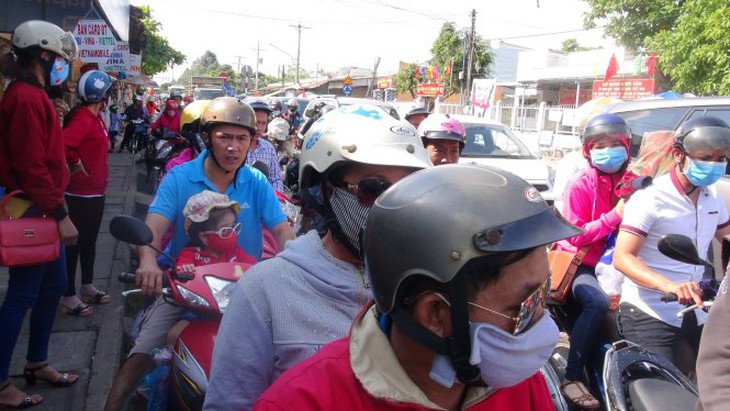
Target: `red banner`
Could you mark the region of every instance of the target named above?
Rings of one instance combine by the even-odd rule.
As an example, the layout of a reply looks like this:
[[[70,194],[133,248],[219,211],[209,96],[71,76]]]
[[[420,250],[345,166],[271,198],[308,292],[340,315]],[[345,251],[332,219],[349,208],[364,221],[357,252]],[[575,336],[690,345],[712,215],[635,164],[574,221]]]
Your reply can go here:
[[[574,105],[576,102],[576,88],[560,88],[558,93],[560,105]],[[592,90],[585,88],[581,88],[580,93],[579,100],[579,104],[584,103],[592,99]]]
[[[440,84],[427,84],[417,84],[416,95],[424,97],[433,97],[442,96],[444,93],[444,85]]]
[[[654,79],[621,79],[619,80],[613,80],[606,82],[598,80],[594,81],[593,88],[593,98],[606,97],[610,97],[625,100],[630,100],[637,99],[654,95]]]

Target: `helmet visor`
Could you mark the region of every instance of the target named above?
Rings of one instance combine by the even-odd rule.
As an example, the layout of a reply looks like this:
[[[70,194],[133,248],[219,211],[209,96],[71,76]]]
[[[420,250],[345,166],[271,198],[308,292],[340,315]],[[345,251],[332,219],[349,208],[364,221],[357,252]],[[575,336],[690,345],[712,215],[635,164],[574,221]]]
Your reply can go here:
[[[61,56],[70,61],[77,59],[78,47],[75,39],[72,33],[67,31],[59,38],[61,45],[61,51],[65,54]]]

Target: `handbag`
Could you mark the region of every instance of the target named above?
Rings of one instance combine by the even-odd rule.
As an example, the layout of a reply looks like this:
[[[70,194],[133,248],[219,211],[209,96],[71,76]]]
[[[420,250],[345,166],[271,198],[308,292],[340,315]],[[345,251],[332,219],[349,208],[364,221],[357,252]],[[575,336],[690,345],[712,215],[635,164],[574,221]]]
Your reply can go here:
[[[57,260],[60,256],[60,241],[58,232],[57,223],[54,219],[46,217],[29,217],[13,219],[9,215],[6,208],[8,200],[18,194],[22,194],[22,190],[16,190],[4,196],[0,205],[0,266],[6,266],[11,267],[32,265]]]
[[[582,248],[576,252],[572,252],[558,249],[555,242],[548,252],[548,260],[551,278],[550,302],[556,304],[565,304],[569,295],[576,272],[581,263],[587,251],[587,247]]]

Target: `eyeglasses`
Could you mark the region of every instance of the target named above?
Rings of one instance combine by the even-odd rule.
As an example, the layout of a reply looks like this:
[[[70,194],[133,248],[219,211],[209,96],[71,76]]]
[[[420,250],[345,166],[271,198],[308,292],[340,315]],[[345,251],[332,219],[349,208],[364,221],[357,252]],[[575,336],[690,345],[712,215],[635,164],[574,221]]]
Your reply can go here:
[[[550,277],[548,277],[545,282],[534,291],[521,303],[518,315],[514,317],[482,306],[472,302],[468,302],[469,305],[513,321],[515,324],[513,335],[518,335],[526,331],[529,327],[537,312],[539,307],[545,307],[547,301],[548,293],[550,289]]]
[[[372,205],[378,197],[392,185],[392,182],[382,179],[370,178],[361,180],[359,183],[355,184],[350,182],[344,181],[348,190],[356,191],[355,192],[359,202],[364,205]]]
[[[240,234],[241,228],[241,224],[237,223],[232,227],[224,227],[216,231],[207,231],[203,234],[215,234],[224,239],[230,238],[231,236]]]

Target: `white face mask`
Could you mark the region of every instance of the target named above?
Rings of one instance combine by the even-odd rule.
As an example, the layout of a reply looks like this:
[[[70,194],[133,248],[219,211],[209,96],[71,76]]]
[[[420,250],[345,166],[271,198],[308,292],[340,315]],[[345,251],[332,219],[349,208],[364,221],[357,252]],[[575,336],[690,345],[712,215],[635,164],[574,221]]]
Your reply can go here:
[[[536,322],[525,332],[516,336],[488,323],[470,323],[472,340],[470,363],[479,367],[481,379],[491,388],[501,388],[513,386],[535,374],[548,361],[559,339],[559,331],[555,323],[547,313],[543,313],[540,319]],[[430,375],[433,380],[447,388],[453,386],[457,376],[450,359],[442,355],[437,354],[434,358]]]

